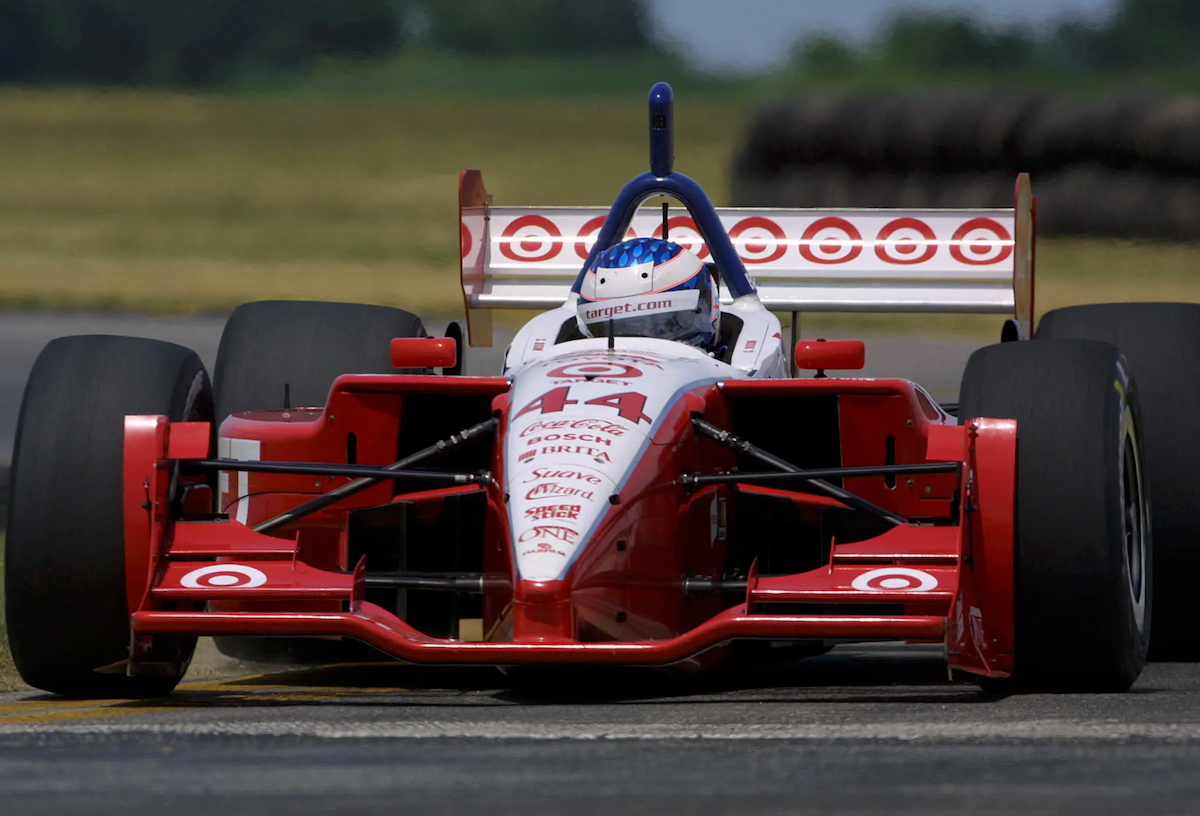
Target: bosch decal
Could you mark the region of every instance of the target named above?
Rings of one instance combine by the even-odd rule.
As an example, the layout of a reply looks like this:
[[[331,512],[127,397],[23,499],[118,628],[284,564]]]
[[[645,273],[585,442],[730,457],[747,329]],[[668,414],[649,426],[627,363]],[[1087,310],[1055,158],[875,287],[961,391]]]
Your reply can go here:
[[[551,433],[544,436],[530,438],[526,443],[529,446],[545,443],[564,441],[569,441],[582,442],[592,444],[602,444],[611,447],[613,441],[593,434],[559,433]]]

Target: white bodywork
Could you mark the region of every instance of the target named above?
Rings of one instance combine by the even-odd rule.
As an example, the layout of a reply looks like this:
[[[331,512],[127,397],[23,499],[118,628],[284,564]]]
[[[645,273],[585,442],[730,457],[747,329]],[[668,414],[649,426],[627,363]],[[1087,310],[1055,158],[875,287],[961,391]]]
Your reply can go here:
[[[562,578],[608,508],[610,497],[618,493],[652,438],[667,409],[684,391],[729,379],[787,377],[787,364],[780,323],[754,296],[742,298],[724,309],[743,320],[728,364],[686,344],[647,338],[617,337],[610,351],[607,339],[586,339],[555,343],[564,323],[576,321],[576,294],[564,306],[533,319],[517,334],[506,356],[505,374],[513,379],[508,430],[505,436],[505,488],[518,572],[523,580],[550,581]]]

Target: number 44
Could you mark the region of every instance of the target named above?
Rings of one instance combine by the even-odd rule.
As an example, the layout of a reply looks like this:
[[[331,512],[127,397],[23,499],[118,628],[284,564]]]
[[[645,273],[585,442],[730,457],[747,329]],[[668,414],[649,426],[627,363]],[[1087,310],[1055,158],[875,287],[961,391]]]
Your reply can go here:
[[[649,424],[653,421],[644,411],[647,398],[643,395],[635,392],[623,392],[586,400],[583,404],[601,406],[616,409],[620,417],[631,422],[638,423],[643,421]],[[530,412],[536,411],[542,414],[562,412],[566,406],[580,404],[577,400],[569,399],[570,386],[563,386],[552,389],[523,407],[513,418],[514,420]]]

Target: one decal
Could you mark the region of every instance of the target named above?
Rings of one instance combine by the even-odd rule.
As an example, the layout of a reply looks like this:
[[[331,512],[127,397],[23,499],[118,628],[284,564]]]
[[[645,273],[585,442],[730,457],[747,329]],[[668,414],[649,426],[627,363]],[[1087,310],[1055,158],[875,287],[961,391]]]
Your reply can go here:
[[[939,585],[936,577],[924,571],[902,567],[885,567],[863,573],[855,578],[851,585],[854,589],[865,592],[902,591],[925,592],[931,591]]]
[[[267,575],[258,569],[244,565],[220,563],[210,565],[193,570],[182,577],[179,582],[183,587],[192,588],[252,588],[261,586],[267,583]]]
[[[553,526],[535,526],[522,533],[518,540],[521,544],[538,538],[547,537],[569,543],[573,543],[578,539],[579,533],[571,528],[557,525]]]

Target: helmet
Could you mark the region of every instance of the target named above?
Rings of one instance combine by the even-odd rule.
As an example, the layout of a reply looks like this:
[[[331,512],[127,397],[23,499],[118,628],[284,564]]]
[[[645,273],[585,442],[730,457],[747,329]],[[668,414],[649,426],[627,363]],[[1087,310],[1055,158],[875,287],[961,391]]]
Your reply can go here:
[[[647,337],[683,342],[707,350],[714,348],[718,336],[720,309],[717,288],[710,269],[692,252],[673,242],[652,238],[636,238],[619,243],[600,253],[583,279],[577,311],[579,329],[586,337],[605,337],[611,328],[613,335]]]

